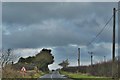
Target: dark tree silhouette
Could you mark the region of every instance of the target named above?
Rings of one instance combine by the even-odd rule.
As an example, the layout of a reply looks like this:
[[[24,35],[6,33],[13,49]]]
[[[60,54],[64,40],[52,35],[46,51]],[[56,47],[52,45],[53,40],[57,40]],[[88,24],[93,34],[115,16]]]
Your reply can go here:
[[[37,66],[39,70],[45,71],[49,71],[48,66],[48,65],[53,63],[54,61],[54,57],[51,53],[51,50],[49,49],[43,49],[35,56],[30,57],[32,56],[30,56],[26,58],[21,57],[18,62],[19,63],[23,64],[27,63],[28,65],[32,65]]]

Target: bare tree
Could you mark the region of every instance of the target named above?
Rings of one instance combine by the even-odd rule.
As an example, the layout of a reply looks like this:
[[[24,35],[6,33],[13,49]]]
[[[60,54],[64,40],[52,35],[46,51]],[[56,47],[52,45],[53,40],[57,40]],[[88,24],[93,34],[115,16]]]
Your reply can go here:
[[[9,49],[11,48],[7,49],[8,50],[4,49],[0,50],[1,56],[0,54],[0,58],[1,64],[0,62],[2,69],[6,64],[13,63],[16,57],[17,56],[13,53],[13,49]]]

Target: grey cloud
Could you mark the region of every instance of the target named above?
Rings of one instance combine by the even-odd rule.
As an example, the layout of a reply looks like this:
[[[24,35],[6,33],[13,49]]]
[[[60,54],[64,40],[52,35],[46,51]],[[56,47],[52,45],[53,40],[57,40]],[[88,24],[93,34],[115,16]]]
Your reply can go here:
[[[30,2],[26,3],[23,2],[19,3],[3,3],[3,7],[2,11],[3,15],[3,41],[3,47],[22,48],[28,47],[32,48],[36,48],[46,46],[51,47],[66,46],[70,44],[85,45],[93,39],[100,30],[105,24],[107,20],[111,17],[112,13],[112,9],[113,7],[117,7],[117,3],[90,3],[63,3],[38,3],[28,3]],[[110,42],[111,42],[112,25],[111,23],[107,26],[110,26],[109,29],[107,28],[100,37],[93,43]],[[94,45],[93,48],[95,48]]]
[[[17,48],[30,47],[37,48],[35,47],[48,46],[62,46],[72,44],[79,44],[83,45],[87,42],[90,37],[85,37],[82,33],[81,35],[82,30],[78,28],[74,28],[76,27],[72,24],[64,20],[57,20],[59,21],[51,20],[47,20],[49,21],[44,21],[43,24],[38,24],[29,26],[29,27],[24,30],[19,30],[11,32],[11,34],[7,35],[3,34],[3,47],[7,45],[8,48],[8,46],[10,47]]]
[[[117,7],[116,6],[117,3],[69,3],[71,2],[67,3],[41,3],[37,2],[31,3],[23,3],[25,2],[17,3],[9,3],[5,2],[4,4],[3,2],[3,22],[7,23],[10,24],[8,23],[19,24],[25,24],[23,25],[27,24],[40,23],[41,20],[52,18],[58,19],[59,18],[64,18],[68,20],[70,20],[78,18],[87,18],[85,17],[89,18],[91,15],[92,14],[98,14],[96,15],[101,16],[108,17],[110,14],[108,13],[111,13],[112,7]],[[109,14],[107,16],[103,13]],[[108,7],[111,7],[111,8],[108,9]],[[113,6],[110,5],[112,4]],[[103,6],[100,6],[101,5]],[[86,16],[87,15],[89,16]]]

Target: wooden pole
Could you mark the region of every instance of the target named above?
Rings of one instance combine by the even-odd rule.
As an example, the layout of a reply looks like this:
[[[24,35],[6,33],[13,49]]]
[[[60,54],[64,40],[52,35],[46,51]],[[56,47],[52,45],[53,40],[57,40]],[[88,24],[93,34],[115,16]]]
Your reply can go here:
[[[113,8],[113,39],[112,52],[112,77],[114,80],[115,76],[115,24],[116,20],[115,22],[116,18],[115,20],[116,14],[116,10],[117,9]]]

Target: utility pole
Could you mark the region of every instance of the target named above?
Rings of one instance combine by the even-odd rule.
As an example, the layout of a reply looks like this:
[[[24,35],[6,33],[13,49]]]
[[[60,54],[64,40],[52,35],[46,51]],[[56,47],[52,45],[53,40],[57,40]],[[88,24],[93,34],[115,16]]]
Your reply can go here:
[[[104,56],[104,62],[106,62],[106,56]]]
[[[93,52],[88,52],[91,56],[91,66],[90,73],[93,74],[94,73],[93,64]]]
[[[104,75],[107,74],[106,71],[106,56],[104,56]]]
[[[88,52],[91,56],[91,66],[93,66],[93,52]]]
[[[113,8],[113,39],[112,52],[112,77],[114,80],[115,72],[115,68],[114,70],[115,66],[115,26],[116,18],[115,20],[116,16],[116,10],[117,9]]]
[[[80,48],[78,48],[78,67],[80,67]]]

